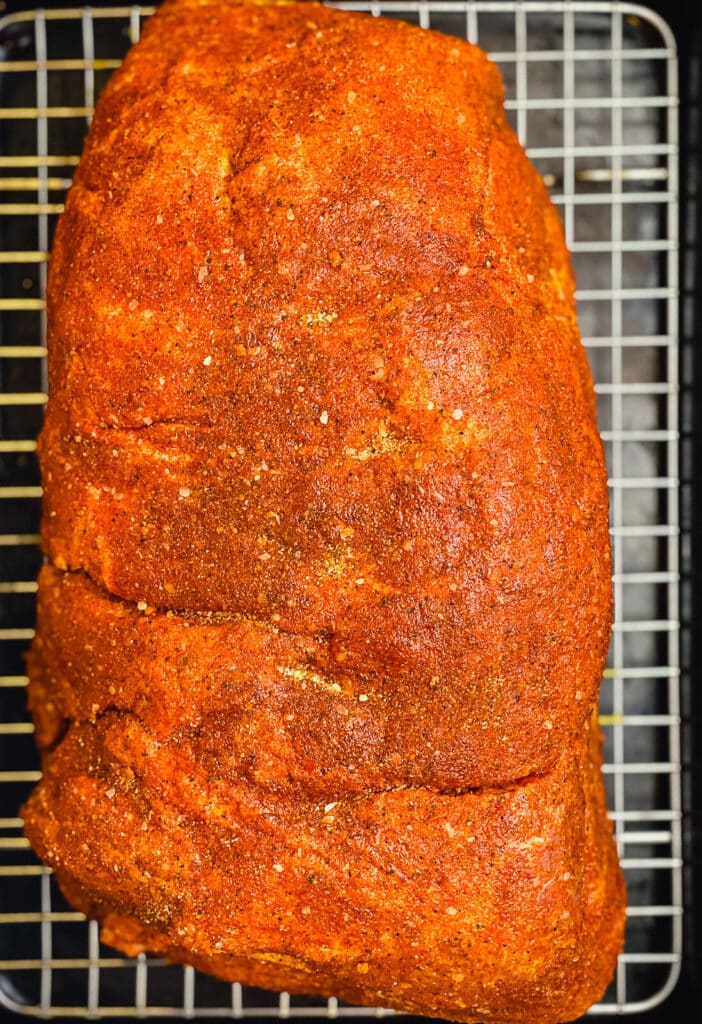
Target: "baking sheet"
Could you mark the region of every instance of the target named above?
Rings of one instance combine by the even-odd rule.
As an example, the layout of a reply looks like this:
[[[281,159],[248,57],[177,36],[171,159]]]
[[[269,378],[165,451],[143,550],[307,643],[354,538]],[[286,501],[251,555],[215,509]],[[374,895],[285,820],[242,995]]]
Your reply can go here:
[[[631,1012],[658,1004],[675,982],[681,954],[681,886],[678,675],[677,200],[676,56],[673,38],[657,16],[635,5],[580,3],[385,3],[337,3],[405,19],[480,42],[496,60],[506,83],[508,113],[562,213],[577,275],[580,324],[597,384],[600,420],[609,466],[617,618],[602,695],[608,794],[628,886],[627,941],[613,985],[593,1015]],[[130,962],[100,945],[96,927],[66,907],[50,876],[26,847],[16,810],[39,773],[24,702],[24,653],[32,634],[40,489],[33,447],[45,396],[43,293],[50,240],[96,96],[138,32],[146,9],[127,7],[26,12],[0,20],[0,370],[3,394],[0,398],[0,644],[3,660],[0,699],[0,1003],[24,1014],[59,1017],[134,1016],[376,1016],[377,1011],[241,989],[144,957]]]

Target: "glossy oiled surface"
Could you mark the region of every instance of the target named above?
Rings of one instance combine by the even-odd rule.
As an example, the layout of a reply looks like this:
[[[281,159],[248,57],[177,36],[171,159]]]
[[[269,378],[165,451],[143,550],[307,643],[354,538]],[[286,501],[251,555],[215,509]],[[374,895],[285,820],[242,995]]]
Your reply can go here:
[[[58,874],[76,902],[86,884],[102,918],[110,907],[170,934],[170,953],[229,977],[470,1018],[520,1019],[519,985],[478,957],[453,1003],[436,1002],[456,964],[441,952],[447,920],[429,915],[425,983],[414,972],[401,885],[383,904],[400,933],[385,965],[355,971],[359,950],[333,956],[317,980],[224,963],[246,953],[223,888],[267,849],[266,801],[299,819],[309,853],[319,838],[305,808],[362,801],[399,836],[409,801],[427,817],[426,837],[408,846],[408,857],[442,860],[450,836],[437,809],[446,801],[486,808],[517,797],[492,790],[546,772],[513,790],[546,815],[540,792],[566,773],[563,810],[549,826],[556,844],[572,842],[593,884],[620,893],[597,769],[580,767],[584,728],[595,704],[612,620],[606,482],[590,378],[575,322],[572,278],[558,218],[503,116],[499,75],[475,46],[405,25],[303,4],[276,6],[166,2],[103,95],[57,234],[49,284],[51,398],[40,446],[45,493],[43,541],[53,565],[40,580],[40,617],[33,663],[35,713],[45,726],[45,700],[73,722],[28,813],[33,840],[56,867],[67,852],[49,840],[56,788],[76,743],[94,751],[93,768],[102,773],[106,724],[124,745],[122,762],[134,770],[136,732],[157,748],[162,784],[146,784],[130,826],[150,846],[149,800],[172,801],[189,776],[178,742],[209,779],[253,793],[252,837],[231,850],[236,864],[210,880],[222,906],[217,927],[234,929],[218,955],[199,933],[193,908],[187,942],[149,889],[119,887],[119,862],[98,898],[87,858]],[[599,997],[612,969],[619,926],[599,920],[610,940],[586,938],[584,889],[568,867],[571,936],[540,961],[551,1001],[572,997],[572,1016]],[[341,814],[324,854],[330,870],[328,918],[337,920],[346,887],[337,831],[357,828]],[[323,947],[333,936],[317,908],[297,937],[281,924],[293,958],[320,968],[309,928]],[[269,934],[279,928],[263,895],[247,936],[261,955],[282,956]],[[534,877],[511,858],[515,893],[551,883],[543,864]],[[83,806],[83,775],[61,789],[64,818]],[[563,955],[580,961],[581,989],[565,980]],[[481,1008],[475,984],[512,993]],[[508,968],[536,997],[521,973],[538,953]],[[586,824],[583,787],[600,809]],[[130,929],[113,923],[107,934],[119,946]],[[499,842],[522,844],[517,820]],[[165,833],[177,844],[177,817],[166,815]],[[622,921],[619,893],[606,921]],[[145,944],[163,950],[166,938],[154,935]],[[504,927],[514,932],[512,910],[504,908]],[[286,888],[291,915],[300,894]],[[586,948],[603,944],[604,962]]]

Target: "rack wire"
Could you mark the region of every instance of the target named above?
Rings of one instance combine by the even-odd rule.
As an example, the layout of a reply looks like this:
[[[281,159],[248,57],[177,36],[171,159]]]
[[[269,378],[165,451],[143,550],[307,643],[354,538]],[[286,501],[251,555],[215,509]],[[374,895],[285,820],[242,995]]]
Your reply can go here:
[[[580,324],[597,384],[600,423],[609,465],[616,619],[601,701],[609,804],[628,886],[627,938],[613,983],[592,1014],[638,1013],[660,1003],[675,985],[680,964],[682,932],[678,566],[677,249],[677,73],[675,40],[656,14],[632,3],[399,1],[337,2],[338,7],[401,18],[478,42],[491,53],[505,79],[508,114],[560,209],[576,270]],[[0,638],[4,673],[0,680],[0,943],[0,1004],[20,1014],[44,1018],[156,1017],[195,1018],[383,1016],[388,1011],[360,1009],[326,1001],[279,996],[228,985],[152,958],[124,959],[100,944],[97,925],[67,908],[46,868],[29,851],[16,810],[40,775],[24,701],[23,653],[32,637],[38,551],[39,484],[34,444],[46,396],[44,295],[51,237],[99,90],[135,39],[150,8],[135,6],[29,11],[0,19],[0,227],[1,517]]]

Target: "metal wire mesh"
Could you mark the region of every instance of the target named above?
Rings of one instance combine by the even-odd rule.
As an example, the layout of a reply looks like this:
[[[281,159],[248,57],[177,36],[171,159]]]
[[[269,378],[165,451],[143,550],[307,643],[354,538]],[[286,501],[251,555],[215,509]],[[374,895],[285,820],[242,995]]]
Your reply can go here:
[[[627,939],[614,982],[593,1014],[633,1013],[659,1003],[675,984],[681,953],[682,923],[678,693],[677,226],[676,54],[672,34],[654,13],[635,5],[574,2],[373,2],[336,5],[401,18],[478,42],[489,51],[504,75],[509,116],[558,203],[576,268],[580,324],[597,383],[600,423],[608,457],[617,616],[601,701],[610,807],[628,886]],[[34,451],[46,391],[44,294],[50,239],[98,92],[138,33],[149,8],[134,7],[32,11],[0,20],[0,363],[2,574],[0,578],[1,717],[0,844],[0,1003],[22,1014],[44,1017],[293,1017],[382,1016],[385,1012],[241,989],[153,959],[127,960],[100,945],[97,926],[70,910],[23,840],[17,808],[40,773],[24,705],[23,651],[32,637],[40,489]]]

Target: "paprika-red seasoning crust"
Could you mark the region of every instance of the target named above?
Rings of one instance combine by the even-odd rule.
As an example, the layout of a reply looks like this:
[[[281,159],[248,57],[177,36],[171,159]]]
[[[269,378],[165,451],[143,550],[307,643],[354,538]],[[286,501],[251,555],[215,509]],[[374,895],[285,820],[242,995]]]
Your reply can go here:
[[[46,773],[25,811],[28,834],[73,903],[100,918],[106,940],[129,952],[147,948],[231,979],[471,1021],[555,1021],[576,1016],[600,996],[612,974],[623,928],[623,890],[605,810],[594,712],[612,619],[606,476],[589,371],[576,327],[573,278],[558,216],[505,119],[500,75],[478,48],[404,23],[303,4],[173,1],[164,3],[102,95],[54,241],[48,293],[50,397],[40,443],[44,504],[38,630],[30,661],[30,698]]]

